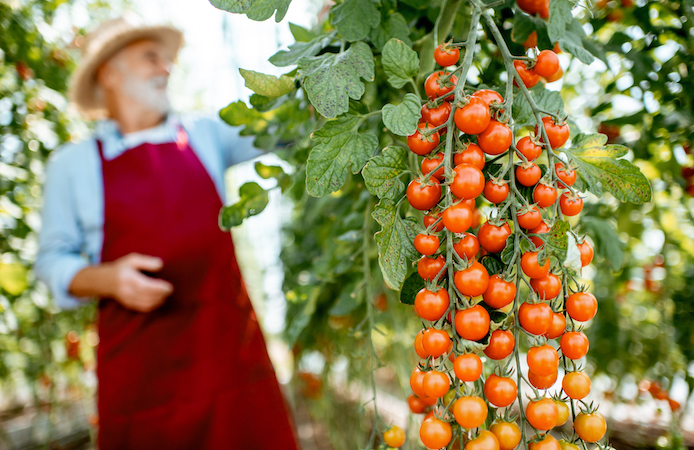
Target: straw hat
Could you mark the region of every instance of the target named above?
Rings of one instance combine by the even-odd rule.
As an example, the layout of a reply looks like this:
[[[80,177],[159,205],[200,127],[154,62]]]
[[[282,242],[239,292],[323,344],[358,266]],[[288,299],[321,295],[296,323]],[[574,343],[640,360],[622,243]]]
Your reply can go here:
[[[141,24],[137,18],[132,16],[125,16],[104,22],[98,28],[87,35],[81,45],[82,53],[81,61],[71,78],[68,93],[69,100],[74,103],[82,114],[90,118],[97,118],[105,114],[105,105],[97,94],[97,88],[96,71],[100,65],[124,47],[133,42],[142,39],[153,39],[163,44],[173,61],[183,43],[183,33],[173,26],[162,25],[150,26]]]

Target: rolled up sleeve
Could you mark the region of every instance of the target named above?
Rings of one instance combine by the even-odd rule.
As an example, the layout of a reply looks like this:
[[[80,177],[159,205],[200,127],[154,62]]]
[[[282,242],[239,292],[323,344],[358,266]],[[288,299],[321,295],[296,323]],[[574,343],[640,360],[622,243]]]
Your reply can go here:
[[[231,126],[217,116],[214,116],[213,125],[218,147],[222,153],[223,162],[226,168],[240,163],[268,153],[253,146],[254,136],[244,136],[240,135],[241,127]]]
[[[73,296],[69,292],[70,283],[76,274],[90,263],[80,254],[84,241],[84,234],[79,224],[77,210],[73,193],[70,173],[71,163],[61,149],[52,154],[47,163],[46,176],[43,193],[43,201],[41,213],[42,223],[39,235],[39,248],[36,262],[34,267],[37,277],[47,285],[59,307],[63,309],[73,309],[83,305],[85,301],[91,299]]]

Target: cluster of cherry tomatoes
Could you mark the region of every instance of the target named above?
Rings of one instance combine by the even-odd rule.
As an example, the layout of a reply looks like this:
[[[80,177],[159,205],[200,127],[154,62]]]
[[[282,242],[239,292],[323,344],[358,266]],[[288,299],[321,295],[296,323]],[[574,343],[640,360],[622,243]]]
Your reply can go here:
[[[437,450],[454,442],[467,450],[511,450],[523,440],[520,426],[510,412],[520,395],[517,382],[524,381],[536,394],[525,406],[522,416],[537,432],[527,440],[531,450],[560,449],[560,442],[546,432],[568,421],[569,407],[565,400],[582,401],[590,391],[590,379],[575,362],[586,355],[589,343],[579,324],[590,320],[597,312],[597,300],[592,294],[580,290],[570,293],[545,253],[543,235],[551,230],[544,218],[559,216],[576,216],[581,210],[584,202],[573,188],[577,172],[560,161],[553,165],[553,173],[545,173],[536,162],[546,148],[545,139],[553,149],[563,146],[569,137],[569,125],[555,117],[546,116],[542,119],[544,131],[536,127],[533,135],[522,137],[513,146],[514,136],[505,119],[503,97],[496,91],[481,88],[460,100],[454,97],[457,77],[445,70],[435,72],[426,79],[425,90],[430,101],[422,108],[419,129],[407,139],[408,147],[422,158],[421,172],[408,186],[406,195],[411,207],[424,212],[422,231],[415,237],[414,246],[421,255],[416,267],[426,286],[415,296],[414,309],[425,325],[414,338],[414,350],[421,359],[409,378],[413,394],[407,399],[412,413],[427,413],[420,427],[420,438],[426,447]],[[587,404],[574,419],[575,439],[598,442],[606,432],[605,419]],[[481,259],[486,255],[498,257],[508,246],[519,251],[521,273],[503,268],[494,273]],[[521,332],[528,335],[527,370],[522,376],[512,377],[519,357],[518,338]],[[446,43],[436,49],[435,60],[444,67],[458,63],[459,51]],[[560,359],[560,349],[566,373],[561,384],[565,397],[550,398],[538,392],[556,384]],[[582,267],[592,262],[593,248],[587,240],[577,239]],[[479,226],[480,215],[476,207],[483,199],[494,207],[497,215]],[[448,170],[442,135],[454,133],[455,150]],[[532,66],[516,66],[517,71],[535,72],[546,64],[542,51]],[[404,443],[404,433],[390,431],[386,443],[394,448]],[[507,157],[507,165],[495,164],[497,172],[486,166],[508,152],[515,152],[518,163]],[[495,372],[485,376],[483,358],[496,364]],[[490,408],[498,408],[495,422],[485,427]],[[529,288],[526,301],[520,299],[523,275]],[[530,189],[532,201],[515,194],[522,188]],[[519,240],[528,239],[528,250],[520,251]],[[463,439],[454,439],[454,430],[462,430]],[[451,112],[456,130],[448,130]],[[569,448],[576,447],[572,442],[562,442]]]

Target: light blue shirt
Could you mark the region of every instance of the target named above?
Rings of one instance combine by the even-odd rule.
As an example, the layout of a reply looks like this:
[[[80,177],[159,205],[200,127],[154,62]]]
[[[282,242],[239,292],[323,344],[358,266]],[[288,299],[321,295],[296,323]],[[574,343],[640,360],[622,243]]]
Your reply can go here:
[[[239,136],[240,128],[229,126],[215,115],[205,116],[182,116],[170,114],[165,122],[153,128],[122,135],[116,122],[112,120],[103,120],[97,123],[95,137],[78,143],[65,144],[51,154],[47,162],[45,182],[43,191],[42,224],[39,234],[39,247],[35,268],[38,279],[46,283],[59,307],[69,309],[82,305],[87,298],[78,298],[68,293],[68,288],[75,274],[87,265],[100,263],[104,220],[103,178],[96,140],[101,140],[105,159],[110,160],[128,150],[145,143],[156,144],[175,141],[179,123],[188,135],[189,143],[213,180],[221,200],[225,202],[224,171],[232,165],[260,156],[265,153],[252,146],[253,136]]]

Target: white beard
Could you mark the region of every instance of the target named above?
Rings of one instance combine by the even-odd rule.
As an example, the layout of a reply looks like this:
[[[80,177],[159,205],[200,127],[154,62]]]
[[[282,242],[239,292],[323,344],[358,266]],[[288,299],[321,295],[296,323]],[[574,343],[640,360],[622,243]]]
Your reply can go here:
[[[123,91],[125,95],[160,113],[165,114],[169,112],[171,107],[166,88],[168,80],[168,76],[154,76],[146,80],[134,76],[124,71]]]

